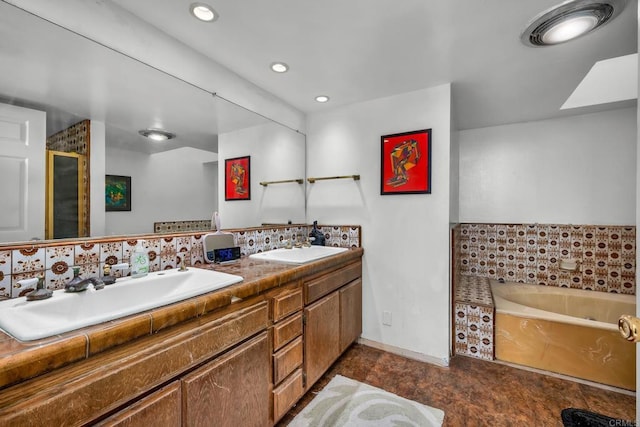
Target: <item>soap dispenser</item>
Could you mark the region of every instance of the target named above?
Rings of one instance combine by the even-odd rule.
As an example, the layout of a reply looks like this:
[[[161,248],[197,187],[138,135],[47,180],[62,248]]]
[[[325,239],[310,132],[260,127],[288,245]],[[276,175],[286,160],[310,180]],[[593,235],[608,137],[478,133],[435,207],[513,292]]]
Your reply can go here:
[[[141,243],[144,241],[139,241],[131,257],[131,277],[136,278],[143,277],[147,275],[149,271],[149,258],[147,252]]]

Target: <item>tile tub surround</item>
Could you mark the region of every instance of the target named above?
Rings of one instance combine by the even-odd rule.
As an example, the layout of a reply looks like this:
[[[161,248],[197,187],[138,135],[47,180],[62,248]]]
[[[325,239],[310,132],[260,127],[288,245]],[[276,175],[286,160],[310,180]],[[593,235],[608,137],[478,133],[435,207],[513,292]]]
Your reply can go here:
[[[180,302],[100,324],[80,329],[56,336],[28,342],[20,342],[0,330],[0,391],[8,386],[84,359],[90,358],[115,347],[204,315],[232,304],[232,297],[248,299],[284,285],[301,284],[303,278],[331,269],[336,269],[359,260],[363,254],[363,248],[353,248],[335,256],[300,266],[257,260],[246,257],[235,263],[224,265],[201,265],[202,268],[214,268],[219,271],[242,276],[244,280],[228,287]]]
[[[464,355],[487,360],[494,360],[494,337],[495,311],[489,279],[480,277],[460,275],[456,283],[454,297],[454,349],[456,355]]]
[[[141,235],[133,237],[85,238],[32,243],[17,245],[0,245],[0,298],[11,298],[22,297],[34,289],[21,287],[17,282],[23,279],[44,276],[48,289],[61,289],[73,275],[71,266],[79,266],[83,278],[101,275],[105,264],[111,265],[128,262],[138,240],[144,240],[144,245],[149,255],[151,272],[178,267],[184,258],[186,265],[197,265],[203,263],[202,239],[205,233],[201,232]],[[302,224],[298,225],[275,226],[224,230],[235,235],[235,241],[244,256],[280,247],[288,240],[295,241],[299,235],[308,236],[312,226]],[[361,226],[339,225],[325,225],[318,228],[325,234],[327,246],[346,247],[361,247]]]
[[[635,276],[636,272],[636,226],[571,225],[555,224],[473,224],[463,223],[454,229],[456,264],[460,269],[456,273],[518,282],[608,292],[636,294]],[[578,272],[570,272],[559,269],[560,259],[577,259],[581,264]]]

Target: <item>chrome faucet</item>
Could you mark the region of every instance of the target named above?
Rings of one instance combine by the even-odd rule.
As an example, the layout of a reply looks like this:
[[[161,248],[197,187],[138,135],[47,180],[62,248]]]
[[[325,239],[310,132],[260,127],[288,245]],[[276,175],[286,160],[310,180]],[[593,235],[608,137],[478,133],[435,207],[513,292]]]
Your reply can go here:
[[[100,278],[96,277],[90,277],[77,282],[76,283],[70,282],[65,286],[65,292],[79,292],[86,291],[91,284],[95,290],[99,290],[104,288],[105,284]]]
[[[29,287],[35,285],[35,290],[26,294],[27,301],[32,301],[41,300],[49,298],[53,295],[53,291],[46,288],[44,281],[44,277],[40,277],[36,278],[19,280],[17,283],[19,287],[25,286]]]

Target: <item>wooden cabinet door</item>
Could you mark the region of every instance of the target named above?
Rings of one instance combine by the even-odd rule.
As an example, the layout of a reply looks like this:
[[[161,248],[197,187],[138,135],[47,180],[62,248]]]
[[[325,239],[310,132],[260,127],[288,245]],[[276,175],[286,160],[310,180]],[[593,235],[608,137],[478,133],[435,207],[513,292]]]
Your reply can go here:
[[[168,385],[133,404],[126,409],[104,420],[96,425],[102,427],[129,427],[140,426],[144,427],[153,425],[170,427],[171,426],[179,427],[181,424],[181,403],[180,382],[176,381]]]
[[[338,292],[334,292],[305,308],[305,328],[304,332],[305,346],[305,370],[307,383],[306,384],[307,389],[317,381],[320,377],[331,365],[336,360],[340,353],[340,300]]]
[[[269,425],[270,413],[270,363],[271,357],[267,332],[263,333],[214,360],[188,375],[182,380],[183,396],[183,419],[186,426],[244,427]]]
[[[340,353],[344,352],[348,346],[356,340],[362,334],[362,279],[358,279],[339,290],[340,296]]]

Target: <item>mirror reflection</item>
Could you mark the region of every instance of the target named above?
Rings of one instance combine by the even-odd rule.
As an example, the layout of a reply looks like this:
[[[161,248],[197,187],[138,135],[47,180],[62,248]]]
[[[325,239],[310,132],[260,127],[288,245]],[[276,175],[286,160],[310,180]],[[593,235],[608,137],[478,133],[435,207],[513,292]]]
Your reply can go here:
[[[210,220],[214,211],[220,211],[223,228],[256,226],[265,223],[303,222],[305,218],[304,183],[261,186],[259,182],[305,177],[305,139],[303,135],[208,92],[3,2],[0,6],[0,116],[0,169],[2,208],[0,212],[0,243],[38,239],[152,233],[156,222]],[[247,200],[226,200],[224,160],[242,156],[251,157],[250,183],[251,197]],[[146,129],[162,129],[176,136],[165,141],[155,141],[139,134]],[[112,187],[112,198],[105,194],[106,175],[130,178],[130,184]]]

